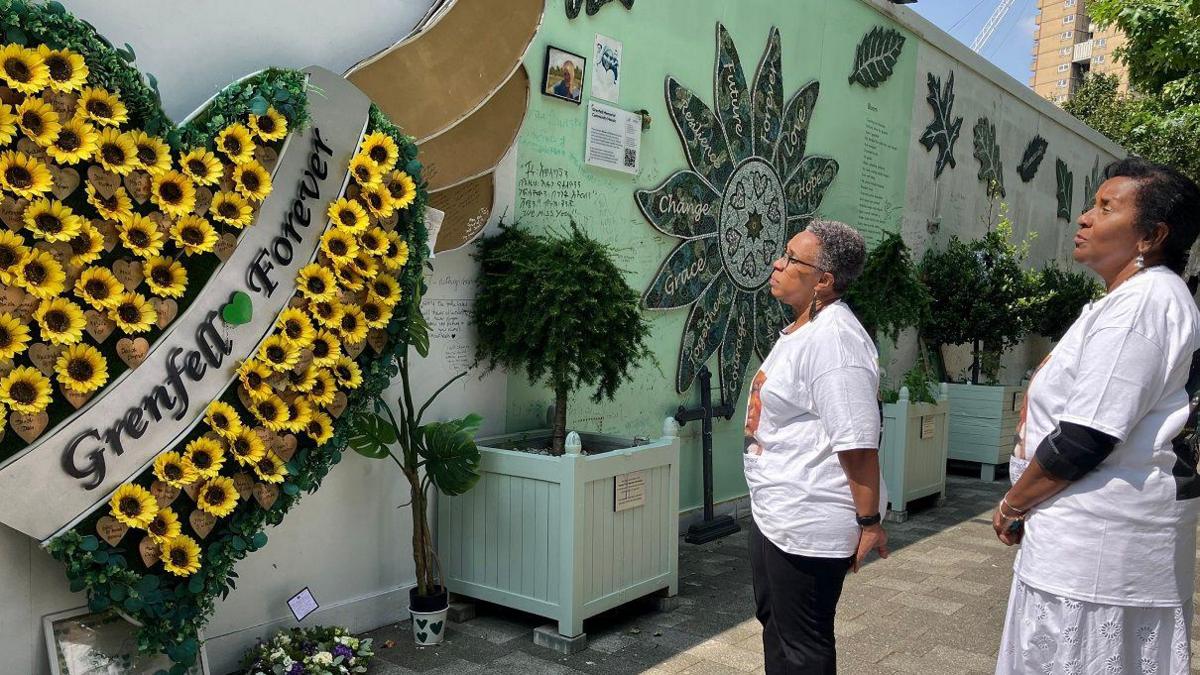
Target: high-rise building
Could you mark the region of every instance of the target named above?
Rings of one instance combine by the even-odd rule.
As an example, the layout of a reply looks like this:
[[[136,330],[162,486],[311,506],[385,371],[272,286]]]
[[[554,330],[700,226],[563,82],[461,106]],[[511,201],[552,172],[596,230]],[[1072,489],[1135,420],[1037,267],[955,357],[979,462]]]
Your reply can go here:
[[[1087,15],[1087,0],[1038,0],[1039,8],[1032,51],[1033,57],[1031,86],[1040,96],[1061,105],[1079,86],[1088,72],[1114,74],[1119,77],[1121,92],[1128,88],[1127,68],[1115,60],[1114,52],[1126,39],[1116,28],[1101,28],[1093,24]]]

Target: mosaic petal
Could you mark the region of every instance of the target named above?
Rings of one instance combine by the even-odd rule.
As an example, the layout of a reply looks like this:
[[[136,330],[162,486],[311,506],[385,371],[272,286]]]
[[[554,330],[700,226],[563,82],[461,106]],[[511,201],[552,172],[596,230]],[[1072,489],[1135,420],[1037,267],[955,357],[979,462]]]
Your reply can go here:
[[[660,310],[680,308],[695,302],[722,272],[719,245],[716,237],[685,240],[670,254],[657,271],[653,282],[643,295],[642,304],[644,308]]]
[[[715,191],[696,173],[686,170],[675,173],[655,190],[639,190],[634,194],[640,210],[655,228],[667,235],[684,238],[702,237],[713,234],[718,230],[717,216],[720,205],[720,195]]]
[[[699,369],[719,348],[725,336],[737,289],[726,276],[722,273],[694,305],[686,322],[681,342],[676,384],[677,393],[683,394],[689,390]]]
[[[722,394],[723,401],[737,404],[744,381],[747,367],[755,350],[755,299],[752,293],[739,292],[736,297],[733,310],[719,354],[719,365],[721,374]]]
[[[734,42],[724,26],[718,23],[717,28],[717,42],[718,50],[714,78],[714,97],[718,114],[721,120],[729,147],[735,162],[739,162],[754,154],[751,109],[751,97],[741,63]]]
[[[761,361],[765,359],[778,337],[780,331],[791,321],[792,310],[771,295],[770,286],[765,286],[756,293],[755,300],[755,312],[754,333],[755,349]]]
[[[774,164],[782,178],[786,181],[803,160],[810,120],[819,95],[819,82],[811,81],[798,91],[787,104],[782,123],[782,130],[775,152]]]
[[[755,137],[754,144],[764,155],[775,146],[780,134],[783,109],[783,91],[780,35],[778,29],[773,27],[770,32],[767,47],[754,77],[752,102]]]
[[[681,138],[689,163],[695,171],[717,189],[723,187],[733,172],[734,168],[720,122],[710,108],[692,92],[669,76],[666,82],[666,95],[670,114]]]
[[[787,183],[785,188],[789,217],[793,219],[813,215],[819,207],[827,190],[838,173],[839,165],[835,159],[821,156],[810,156],[805,158],[796,172]]]

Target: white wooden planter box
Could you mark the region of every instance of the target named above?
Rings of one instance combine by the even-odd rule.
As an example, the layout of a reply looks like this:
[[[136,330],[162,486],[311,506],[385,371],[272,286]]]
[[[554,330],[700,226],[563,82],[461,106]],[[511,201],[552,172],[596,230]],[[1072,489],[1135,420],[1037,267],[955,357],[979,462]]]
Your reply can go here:
[[[899,400],[895,403],[884,403],[883,408],[883,431],[880,456],[884,480],[889,492],[890,506],[887,519],[894,522],[904,522],[908,518],[907,505],[912,500],[936,494],[944,495],[948,446],[948,422],[949,404],[946,386],[942,384],[936,404],[910,402],[908,387],[901,388]]]
[[[996,385],[947,384],[950,397],[949,458],[979,463],[981,480],[995,480],[995,466],[1007,464],[1014,444],[1014,438],[1027,385]]]
[[[595,455],[548,456],[497,448],[540,433],[532,432],[479,440],[482,479],[463,496],[438,499],[438,548],[447,587],[451,592],[557,620],[559,633],[567,637],[581,636],[583,620],[629,601],[664,589],[672,597],[678,590],[678,538],[679,438],[667,436],[633,448],[632,440],[582,433],[584,448],[599,446],[623,448]],[[614,489],[616,476],[636,473],[644,480],[644,504],[616,511]]]

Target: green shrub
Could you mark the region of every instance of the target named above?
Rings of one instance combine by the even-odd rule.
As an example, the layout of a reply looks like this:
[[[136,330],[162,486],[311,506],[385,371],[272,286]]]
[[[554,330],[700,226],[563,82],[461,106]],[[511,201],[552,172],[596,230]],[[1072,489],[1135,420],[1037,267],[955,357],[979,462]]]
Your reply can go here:
[[[888,234],[868,255],[862,274],[848,289],[845,299],[869,333],[874,337],[881,334],[895,341],[902,330],[920,325],[929,313],[930,294],[920,279],[910,251],[899,234]]]

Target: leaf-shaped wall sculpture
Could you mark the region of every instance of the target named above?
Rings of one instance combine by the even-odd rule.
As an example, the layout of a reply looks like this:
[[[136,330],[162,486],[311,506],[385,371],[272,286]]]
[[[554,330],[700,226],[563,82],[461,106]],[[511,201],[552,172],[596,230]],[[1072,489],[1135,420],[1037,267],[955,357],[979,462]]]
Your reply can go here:
[[[575,19],[579,14],[581,9],[584,5],[584,0],[565,0],[566,6],[566,14],[569,19]],[[594,15],[605,5],[613,1],[611,0],[586,0],[586,12],[589,16]],[[631,10],[635,0],[619,0],[627,9]]]
[[[1071,207],[1073,192],[1073,173],[1069,170],[1068,165],[1060,158],[1056,158],[1056,173],[1057,216],[1063,219],[1070,220],[1071,216]]]
[[[1039,135],[1035,135],[1026,148],[1022,160],[1018,166],[1017,171],[1023,182],[1029,183],[1035,176],[1041,163],[1045,156],[1048,146],[1048,141]]]
[[[929,92],[926,99],[933,110],[934,116],[919,140],[928,152],[936,146],[938,150],[935,168],[935,179],[940,176],[947,164],[953,168],[956,164],[953,154],[953,147],[959,136],[963,121],[962,117],[954,118],[952,114],[954,102],[954,72],[950,71],[944,88],[940,80],[931,73],[927,73],[927,87]]]
[[[866,87],[873,88],[877,87],[891,76],[904,44],[906,38],[895,29],[876,27],[866,34],[857,47],[852,72],[848,78],[850,84],[857,82]]]
[[[984,183],[989,197],[998,197],[1003,198],[1006,194],[1003,181],[1002,163],[1000,156],[1000,150],[996,137],[996,127],[985,117],[980,117],[974,127],[974,156],[980,164],[978,179]]]
[[[1090,209],[1094,203],[1096,193],[1102,180],[1099,163],[1099,157],[1097,156],[1094,162],[1090,175],[1085,175],[1084,180],[1085,180],[1083,208],[1085,210]]]

